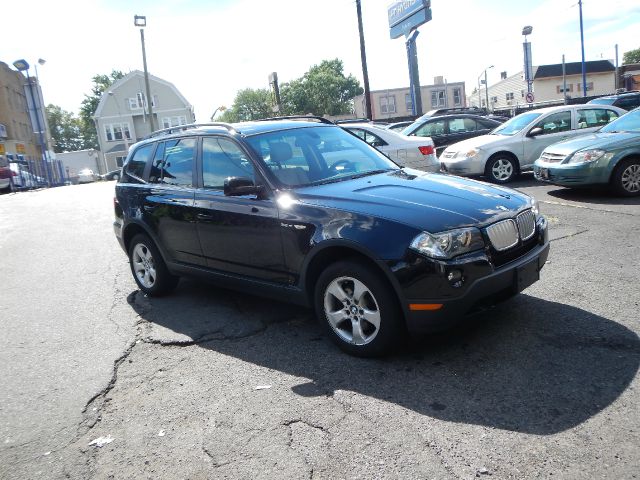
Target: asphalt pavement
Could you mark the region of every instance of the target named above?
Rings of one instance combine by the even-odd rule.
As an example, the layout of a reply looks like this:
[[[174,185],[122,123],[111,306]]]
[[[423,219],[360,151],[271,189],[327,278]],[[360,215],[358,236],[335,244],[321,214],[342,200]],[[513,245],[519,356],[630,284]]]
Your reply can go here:
[[[169,478],[431,478],[638,478],[640,470],[639,333],[640,273],[640,199],[619,199],[597,190],[574,191],[536,183],[527,176],[512,186],[537,197],[551,225],[552,250],[538,282],[513,299],[487,311],[449,333],[413,339],[391,357],[373,360],[351,358],[333,347],[308,310],[216,287],[194,280],[183,280],[173,295],[158,299],[145,297],[137,289],[112,231],[114,181],[0,196],[0,364],[0,478]]]

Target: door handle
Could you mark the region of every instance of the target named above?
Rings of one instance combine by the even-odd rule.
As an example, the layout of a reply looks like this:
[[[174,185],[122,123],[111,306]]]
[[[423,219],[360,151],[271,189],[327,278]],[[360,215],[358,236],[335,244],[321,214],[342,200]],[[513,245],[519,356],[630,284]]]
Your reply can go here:
[[[196,216],[198,220],[212,220],[213,218],[213,216],[209,214],[204,214],[200,213],[196,215]]]

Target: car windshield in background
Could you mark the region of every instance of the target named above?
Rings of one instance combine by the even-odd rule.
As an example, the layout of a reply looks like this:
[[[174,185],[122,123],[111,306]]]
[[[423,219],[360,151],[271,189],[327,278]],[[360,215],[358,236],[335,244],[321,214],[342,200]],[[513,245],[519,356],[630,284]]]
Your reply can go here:
[[[598,131],[607,133],[618,132],[640,132],[640,110],[635,110],[622,116],[603,127]]]
[[[589,101],[590,104],[613,105],[616,100],[616,98],[598,98]]]
[[[530,123],[541,115],[540,113],[523,113],[509,120],[491,132],[491,134],[494,134],[510,136],[514,135],[520,131],[524,128]]]
[[[303,186],[343,180],[373,174],[379,172],[400,169],[396,164],[358,138],[340,128],[316,127],[308,127],[256,135],[247,138],[248,142],[279,181],[286,186]]]

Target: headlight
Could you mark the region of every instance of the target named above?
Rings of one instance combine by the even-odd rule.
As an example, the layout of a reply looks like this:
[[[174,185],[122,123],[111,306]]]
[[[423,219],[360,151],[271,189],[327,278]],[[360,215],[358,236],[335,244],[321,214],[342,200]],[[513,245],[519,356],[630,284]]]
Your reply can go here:
[[[479,152],[479,150],[475,148],[465,151],[460,151],[456,154],[456,158],[471,158],[476,156]]]
[[[430,257],[441,259],[448,259],[461,254],[484,248],[484,242],[480,230],[476,228],[465,228],[433,234],[426,232],[419,234],[411,243],[410,248]]]
[[[587,163],[594,162],[605,156],[609,155],[609,159],[613,154],[608,154],[604,150],[596,149],[586,150],[580,151],[576,153],[571,157],[567,163]]]
[[[531,197],[531,209],[534,214],[536,218],[538,218],[540,214],[539,204],[537,200],[535,198]]]

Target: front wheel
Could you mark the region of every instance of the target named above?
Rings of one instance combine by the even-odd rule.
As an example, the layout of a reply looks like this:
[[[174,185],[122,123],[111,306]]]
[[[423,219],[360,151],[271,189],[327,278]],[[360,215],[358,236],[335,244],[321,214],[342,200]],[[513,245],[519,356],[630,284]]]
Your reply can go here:
[[[498,155],[498,156],[491,158],[487,163],[485,169],[485,176],[493,183],[502,184],[507,183],[513,180],[517,171],[513,159],[507,156]]]
[[[130,265],[134,279],[141,291],[150,296],[161,296],[166,294],[173,290],[178,284],[179,278],[170,273],[158,249],[151,239],[146,234],[138,234],[132,239],[129,249],[129,255]]]
[[[630,158],[619,163],[614,170],[611,180],[611,186],[614,192],[619,195],[628,197],[640,195],[640,159],[636,158]]]
[[[362,263],[353,261],[344,261],[332,264],[320,275],[315,290],[315,307],[318,318],[325,326],[331,339],[344,351],[353,355],[365,357],[379,356],[389,352],[399,341],[403,332],[402,314],[392,289],[380,274]]]

